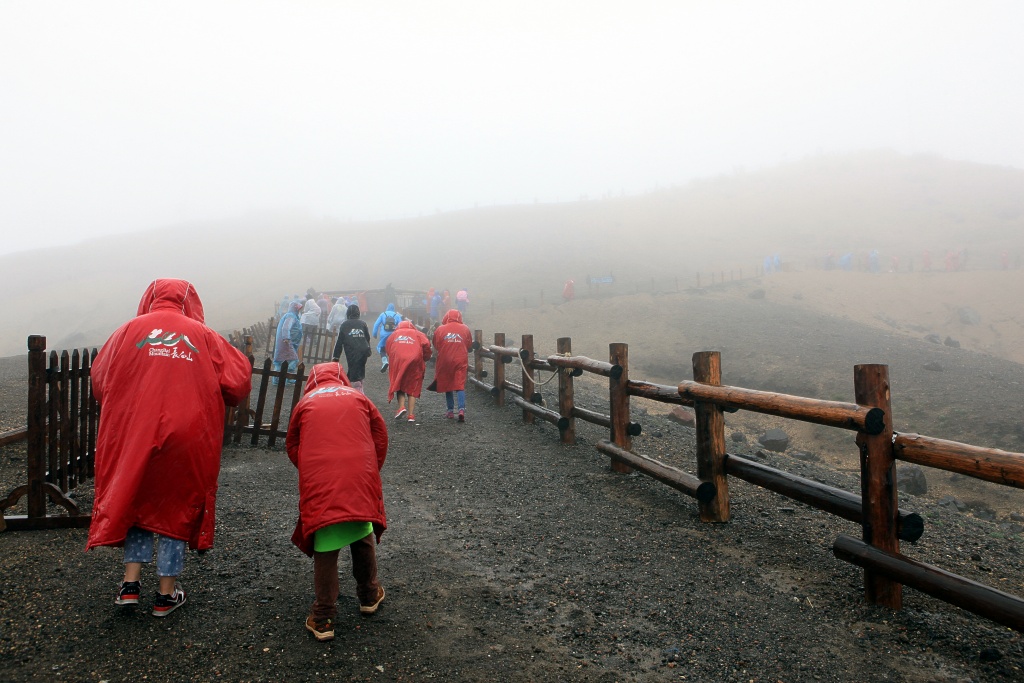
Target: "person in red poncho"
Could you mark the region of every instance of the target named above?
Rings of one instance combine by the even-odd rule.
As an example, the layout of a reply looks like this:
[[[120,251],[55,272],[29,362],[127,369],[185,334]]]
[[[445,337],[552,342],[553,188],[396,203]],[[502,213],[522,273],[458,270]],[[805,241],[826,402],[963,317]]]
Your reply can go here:
[[[315,599],[306,620],[306,627],[320,641],[334,638],[333,621],[337,613],[336,603],[339,595],[338,558],[341,547],[350,546],[361,615],[375,614],[386,593],[378,582],[375,546],[387,526],[380,473],[385,461],[388,444],[386,426],[374,404],[362,393],[352,388],[338,362],[315,364],[306,385],[305,394],[292,413],[286,439],[287,454],[299,472],[299,517],[292,538],[293,543],[314,560]]]
[[[415,402],[421,393],[426,361],[430,359],[432,351],[430,342],[426,336],[415,327],[411,321],[403,320],[386,340],[386,351],[389,361],[389,384],[388,403],[398,394],[398,409],[394,419],[399,420],[408,413],[408,422],[415,423]],[[408,411],[405,407],[408,396]]]
[[[433,333],[433,345],[437,352],[435,364],[435,377],[429,388],[434,391],[444,393],[447,406],[446,419],[453,419],[457,400],[459,422],[465,422],[465,386],[468,370],[468,353],[472,348],[473,342],[469,328],[462,323],[461,313],[456,310],[449,310],[444,316],[441,324]]]
[[[205,324],[202,304],[194,287],[182,279],[159,279],[150,284],[140,302],[136,317],[118,328],[101,348],[91,368],[92,389],[102,408],[95,455],[95,501],[86,549],[98,546],[123,546],[126,569],[116,602],[119,606],[139,604],[141,564],[152,561],[154,533],[158,536],[157,569],[160,583],[153,616],[165,616],[185,602],[185,594],[176,581],[183,568],[185,545],[202,551],[213,546],[215,502],[223,436],[225,404],[236,406],[251,389],[251,364],[245,356]]]

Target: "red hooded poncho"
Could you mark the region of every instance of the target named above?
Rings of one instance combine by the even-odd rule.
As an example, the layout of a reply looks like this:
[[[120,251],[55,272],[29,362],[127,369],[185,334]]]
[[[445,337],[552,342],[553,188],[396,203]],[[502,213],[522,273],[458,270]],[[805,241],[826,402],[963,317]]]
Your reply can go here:
[[[449,310],[442,319],[442,325],[437,328],[433,335],[433,344],[437,351],[435,370],[435,378],[430,388],[438,392],[444,392],[464,390],[468,369],[468,354],[473,342],[469,328],[462,323],[461,313],[457,310]]]
[[[91,371],[93,390],[102,407],[95,457],[95,498],[87,548],[105,545],[122,546],[128,529],[134,526],[187,542],[194,549],[209,549],[213,543],[215,505],[223,432],[225,403],[235,405],[250,391],[251,365],[246,357],[204,324],[203,306],[192,284],[180,279],[159,279],[150,284],[139,305],[137,316],[117,329],[99,351]]]
[[[420,397],[425,370],[425,364],[432,354],[431,344],[427,337],[414,326],[411,321],[405,320],[400,322],[394,332],[387,338],[386,349],[389,365],[389,385],[388,402],[392,400],[395,392],[401,392],[414,397]]]
[[[348,380],[337,361],[314,365],[306,385],[304,395],[291,415],[286,441],[287,454],[299,472],[299,516],[291,541],[307,555],[313,555],[313,536],[315,531],[332,524],[355,521],[372,522],[378,542],[386,527],[380,470],[384,464],[388,445],[386,426],[374,404],[360,392],[351,388]]]

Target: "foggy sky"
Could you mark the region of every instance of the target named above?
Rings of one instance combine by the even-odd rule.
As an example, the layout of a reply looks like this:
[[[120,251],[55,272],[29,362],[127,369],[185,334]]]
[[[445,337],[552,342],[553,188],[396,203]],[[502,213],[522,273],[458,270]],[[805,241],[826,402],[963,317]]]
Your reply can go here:
[[[643,2],[418,2],[59,2],[7,0],[0,7],[0,254],[73,242],[88,236],[142,230],[183,221],[224,219],[281,209],[352,220],[401,218],[496,204],[556,202],[642,192],[711,175],[761,168],[818,154],[880,148],[1024,168],[1023,3],[974,1],[852,2]]]

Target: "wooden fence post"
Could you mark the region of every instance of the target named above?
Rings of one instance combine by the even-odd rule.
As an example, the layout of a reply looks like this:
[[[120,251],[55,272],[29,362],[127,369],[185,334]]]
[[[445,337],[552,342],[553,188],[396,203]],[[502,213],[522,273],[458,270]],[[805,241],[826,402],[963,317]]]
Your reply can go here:
[[[725,456],[724,420],[722,409],[717,405],[697,401],[695,405],[695,420],[698,476],[701,481],[713,483],[717,489],[715,498],[707,502],[699,502],[701,520],[707,522],[727,522],[730,518],[730,510],[727,479],[724,460]],[[721,361],[719,352],[696,352],[692,358],[694,381],[715,386],[721,386]]]
[[[629,432],[630,422],[630,398],[627,391],[628,377],[628,345],[624,343],[611,343],[609,347],[609,362],[614,366],[621,366],[622,370],[621,375],[615,378],[614,374],[609,377],[609,396],[611,427],[611,441],[620,448],[627,451],[631,450],[631,437]],[[611,469],[619,473],[628,473],[634,471],[631,467],[617,460],[612,460]]]
[[[45,459],[46,437],[46,336],[33,335],[28,337],[28,366],[29,378],[27,416],[27,455],[28,481],[27,518],[42,518],[46,516],[46,498],[43,488],[46,468]]]
[[[881,408],[884,412],[884,429],[875,436],[859,430],[856,437],[861,459],[861,487],[863,511],[863,540],[872,546],[893,553],[899,553],[897,488],[895,462],[892,438],[893,434],[888,366],[880,364],[862,364],[854,367],[855,399],[858,405]],[[865,596],[869,602],[896,609],[902,607],[902,585],[869,569],[865,569]]]
[[[505,367],[500,354],[495,354],[494,361],[494,383],[496,406],[505,406],[505,389],[504,385],[505,379]],[[501,347],[505,347],[505,333],[494,333],[494,345]]]
[[[558,379],[559,413],[562,419],[566,420],[567,425],[565,429],[561,430],[560,439],[563,444],[574,445],[576,440],[575,431],[575,419],[573,415],[574,401],[574,381],[572,373],[568,368],[558,368]],[[556,348],[558,355],[571,355],[571,337],[558,338]]]
[[[521,349],[525,358],[521,356],[522,362],[522,377],[523,399],[529,403],[533,403],[533,395],[537,392],[534,380],[535,376],[535,372],[529,364],[533,360],[534,352],[534,348],[533,335],[522,335]],[[524,409],[523,414],[524,423],[531,424],[535,423],[535,417],[532,413]]]

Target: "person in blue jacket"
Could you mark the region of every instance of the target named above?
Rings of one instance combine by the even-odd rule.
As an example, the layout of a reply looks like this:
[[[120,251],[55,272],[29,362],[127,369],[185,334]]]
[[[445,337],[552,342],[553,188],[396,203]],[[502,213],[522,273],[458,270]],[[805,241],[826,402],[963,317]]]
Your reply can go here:
[[[386,309],[377,319],[373,328],[373,337],[379,340],[377,347],[377,351],[381,355],[382,365],[380,372],[386,372],[389,365],[385,347],[387,339],[403,319],[402,315],[396,312],[394,303],[389,303]]]
[[[285,365],[286,372],[293,373],[297,370],[298,360],[298,351],[302,338],[302,328],[298,314],[302,307],[302,302],[292,301],[287,312],[282,317],[277,327],[275,349],[273,360],[273,371],[279,371]],[[278,377],[272,378],[272,384],[278,384]],[[289,380],[288,384],[294,384],[296,380]]]

